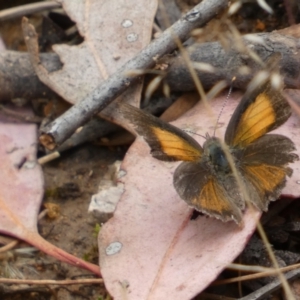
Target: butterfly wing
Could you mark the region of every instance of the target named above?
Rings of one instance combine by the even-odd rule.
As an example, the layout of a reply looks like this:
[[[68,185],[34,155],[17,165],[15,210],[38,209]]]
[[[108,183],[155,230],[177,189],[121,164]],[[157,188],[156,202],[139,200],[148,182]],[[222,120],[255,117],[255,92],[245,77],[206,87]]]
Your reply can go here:
[[[241,212],[244,208],[244,203],[241,199],[235,179],[231,176],[226,179],[222,178],[219,178],[213,174],[208,164],[204,160],[197,163],[185,162],[179,165],[174,174],[174,186],[179,196],[187,202],[190,206],[199,211],[226,222],[232,220],[239,224],[242,222],[242,214]]]
[[[269,81],[268,81],[253,89],[248,89],[236,109],[230,121],[225,134],[225,141],[229,146],[242,148],[245,147],[268,132],[275,129],[284,123],[288,119],[291,114],[291,109],[289,105],[282,95],[280,91],[274,88]]]
[[[244,149],[239,168],[247,182],[248,193],[252,202],[261,210],[266,211],[269,202],[277,199],[280,195],[281,191],[285,184],[287,175],[291,177],[292,169],[288,168],[287,164],[298,160],[298,156],[292,152],[295,148],[293,142],[285,136],[273,134],[269,134],[261,137]]]
[[[133,125],[136,132],[141,136],[143,136],[150,147],[152,156],[160,160],[167,161],[196,161],[203,156],[203,148],[198,144],[199,143],[186,133],[178,128],[159,119],[149,114],[145,113],[139,109],[127,104],[121,103],[119,107],[121,112]]]
[[[277,199],[280,195],[281,191],[285,184],[286,180],[286,175],[291,176],[292,170],[286,165],[299,158],[296,154],[291,153],[295,148],[293,142],[285,136],[271,134],[265,135],[267,133],[275,129],[284,123],[288,119],[291,114],[291,109],[289,105],[282,95],[280,91],[272,87],[271,83],[268,81],[253,90],[248,89],[235,111],[230,121],[225,134],[225,142],[231,147],[232,151],[238,162],[237,164],[238,170],[241,174],[244,181],[244,186],[251,202],[262,211],[266,211],[269,202]]]

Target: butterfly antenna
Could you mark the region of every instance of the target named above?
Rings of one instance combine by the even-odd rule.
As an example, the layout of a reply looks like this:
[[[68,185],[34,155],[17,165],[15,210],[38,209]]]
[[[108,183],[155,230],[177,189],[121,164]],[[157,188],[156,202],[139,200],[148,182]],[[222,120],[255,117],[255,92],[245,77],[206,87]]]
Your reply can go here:
[[[231,83],[229,91],[227,96],[224,102],[223,103],[222,107],[218,116],[214,130],[213,135],[214,137],[215,135],[215,134],[218,124],[219,120],[226,105],[232,92],[233,87],[233,83],[236,79],[236,77],[234,76],[231,81]]]
[[[196,133],[192,131],[186,130],[182,130],[185,132],[191,135],[196,135],[202,137],[202,138],[207,139],[207,137],[200,134]]]

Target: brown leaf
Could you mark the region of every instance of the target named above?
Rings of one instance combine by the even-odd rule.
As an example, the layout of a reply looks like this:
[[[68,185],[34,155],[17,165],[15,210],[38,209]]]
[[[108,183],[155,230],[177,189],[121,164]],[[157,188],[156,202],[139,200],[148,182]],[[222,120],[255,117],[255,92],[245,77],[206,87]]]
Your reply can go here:
[[[76,46],[60,45],[54,45],[53,49],[60,57],[64,67],[59,71],[48,73],[46,69],[36,61],[34,61],[35,68],[40,79],[43,82],[54,90],[67,101],[73,104],[81,100],[95,89],[102,81],[106,79],[120,67],[144,47],[149,43],[152,30],[152,24],[157,5],[157,1],[137,1],[133,0],[122,2],[117,0],[109,1],[96,1],[96,0],[85,2],[63,0],[62,5],[66,12],[76,24],[80,33],[85,39],[83,43]],[[133,103],[138,104],[142,85],[140,83],[129,89],[122,97],[129,100]],[[110,118],[113,110],[106,109],[103,113],[107,118]],[[33,52],[37,58],[37,47],[33,47]]]

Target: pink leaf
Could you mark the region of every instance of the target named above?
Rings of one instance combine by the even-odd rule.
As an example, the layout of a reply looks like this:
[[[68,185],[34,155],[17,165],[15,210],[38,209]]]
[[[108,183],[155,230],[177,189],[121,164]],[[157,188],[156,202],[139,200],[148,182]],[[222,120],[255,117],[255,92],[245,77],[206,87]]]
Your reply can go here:
[[[172,183],[173,171],[178,164],[161,162],[151,157],[149,148],[143,140],[138,138],[126,155],[122,168],[127,173],[123,179],[125,191],[118,205],[113,218],[105,224],[99,235],[100,261],[101,272],[105,281],[106,287],[115,299],[165,299],[191,299],[211,283],[225,267],[237,257],[242,250],[255,229],[260,216],[260,212],[248,210],[244,216],[244,226],[241,230],[234,222],[223,223],[218,220],[204,216],[200,216],[195,220],[190,220],[192,211],[183,200],[179,198],[174,189]],[[179,120],[173,123],[177,126],[204,135],[206,133],[213,134],[214,122],[202,103],[199,103]],[[227,124],[240,98],[240,94],[233,94],[220,119],[221,127],[217,132],[217,136],[223,137]],[[299,150],[299,141],[296,124],[299,124],[294,114],[283,126],[275,131],[291,138]],[[295,196],[300,196],[300,186],[297,182],[299,173],[300,163],[296,162],[290,166],[294,169],[294,176],[288,181],[283,193]],[[224,97],[220,97],[210,103],[213,112],[217,116],[224,101]],[[193,134],[193,137],[203,144],[204,139]]]
[[[51,255],[64,262],[84,268],[100,276],[99,267],[90,263],[86,262],[71,255],[56,247],[45,240],[40,236],[37,230],[37,219],[43,195],[43,177],[41,168],[36,159],[37,136],[37,130],[36,125],[0,123],[0,163],[1,167],[0,178],[0,232],[9,235],[14,236],[27,242],[48,254]]]

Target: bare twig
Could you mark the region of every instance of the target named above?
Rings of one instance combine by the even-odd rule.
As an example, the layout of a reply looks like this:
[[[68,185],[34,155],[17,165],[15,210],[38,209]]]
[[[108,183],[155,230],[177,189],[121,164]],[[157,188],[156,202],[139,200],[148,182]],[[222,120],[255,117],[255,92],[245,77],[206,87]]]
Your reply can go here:
[[[39,213],[38,217],[38,221],[40,221],[42,219],[48,214],[49,210],[47,208],[45,209]]]
[[[19,242],[18,240],[15,240],[11,242],[10,243],[0,248],[0,253],[6,252],[6,251],[10,250],[16,246]]]
[[[254,300],[267,299],[270,294],[282,287],[282,281],[279,279],[275,279],[275,280],[259,289],[252,293],[244,297],[239,299],[240,300]],[[296,270],[291,271],[284,275],[286,279],[287,280],[291,280],[296,278],[300,276],[300,269],[296,269]]]
[[[59,157],[60,157],[60,153],[57,151],[54,152],[49,154],[42,157],[38,159],[38,163],[42,165],[47,163]]]
[[[39,285],[64,285],[87,284],[98,284],[103,283],[103,279],[88,279],[68,280],[63,280],[59,281],[53,280],[30,280],[14,279],[4,278],[0,278],[0,283],[13,284],[20,284]]]
[[[49,149],[53,149],[65,140],[79,127],[88,121],[91,117],[99,112],[103,109],[131,85],[138,80],[138,76],[129,76],[125,75],[129,70],[144,69],[151,68],[155,63],[157,59],[174,50],[177,46],[175,37],[181,40],[186,40],[189,36],[190,31],[197,27],[202,26],[228,5],[228,1],[222,0],[205,0],[195,7],[166,31],[162,33],[160,37],[154,40],[135,57],[129,61],[109,78],[105,81],[83,100],[76,104],[60,117],[46,127],[40,139],[41,143]],[[29,41],[34,34],[34,30],[29,28],[25,21],[24,30],[25,40]]]
[[[0,11],[0,21],[2,21],[26,15],[31,14],[45,10],[61,7],[61,4],[55,1],[42,1],[44,2],[40,2],[23,5]]]
[[[253,280],[258,278],[262,278],[271,276],[275,276],[278,275],[279,270],[281,273],[288,272],[292,270],[296,270],[300,269],[300,264],[295,264],[293,265],[292,265],[276,269],[275,268],[269,271],[265,271],[253,274],[245,275],[227,279],[219,280],[215,281],[212,285],[220,285],[232,283],[245,281],[249,280]]]

